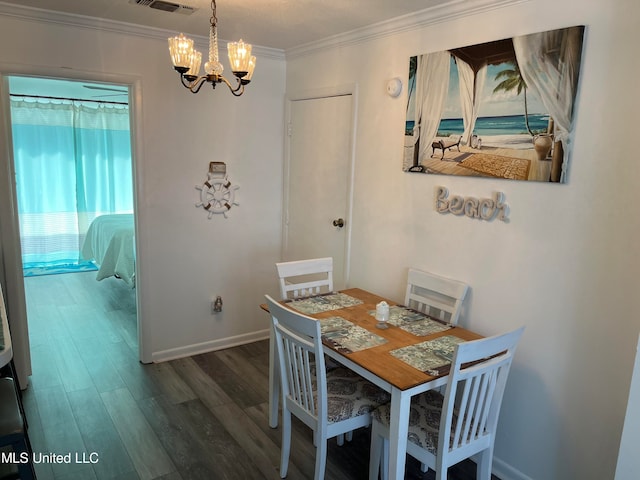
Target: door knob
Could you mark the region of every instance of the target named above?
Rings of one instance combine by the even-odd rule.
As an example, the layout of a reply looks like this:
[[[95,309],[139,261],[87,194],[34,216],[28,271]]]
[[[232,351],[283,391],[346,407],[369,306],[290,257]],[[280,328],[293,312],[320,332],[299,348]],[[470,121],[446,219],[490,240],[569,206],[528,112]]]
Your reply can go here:
[[[340,228],[344,227],[345,222],[344,221],[342,218],[337,218],[339,219],[333,220],[333,226]]]

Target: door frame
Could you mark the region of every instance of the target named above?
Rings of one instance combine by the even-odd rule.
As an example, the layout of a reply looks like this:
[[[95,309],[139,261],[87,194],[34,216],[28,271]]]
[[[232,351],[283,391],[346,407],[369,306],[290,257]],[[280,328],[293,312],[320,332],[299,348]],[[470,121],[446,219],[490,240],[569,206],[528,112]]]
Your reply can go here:
[[[16,338],[12,338],[18,375],[22,385],[26,385],[27,378],[31,373],[30,349],[28,334],[28,327],[20,245],[15,186],[15,174],[11,128],[9,87],[7,76],[31,76],[79,81],[112,83],[129,86],[130,129],[131,143],[135,229],[135,250],[140,253],[139,234],[140,215],[138,207],[144,197],[143,176],[138,164],[143,157],[142,116],[142,80],[140,76],[86,71],[73,69],[16,64],[0,63],[0,140],[7,148],[0,150],[0,221],[3,225],[0,241],[0,249],[4,256],[4,271],[0,273],[8,288],[5,298],[12,322]],[[136,287],[136,298],[139,359],[143,364],[152,362],[150,349],[151,343],[151,328],[144,312],[143,289]],[[144,266],[137,255],[136,262],[136,273],[137,285],[142,284]]]
[[[285,129],[283,179],[283,199],[282,238],[281,259],[283,259],[287,246],[287,233],[289,217],[289,189],[291,156],[290,139],[290,133],[292,105],[294,101],[309,100],[350,95],[352,99],[352,110],[349,166],[347,183],[348,187],[347,196],[347,220],[345,228],[344,275],[344,283],[345,287],[349,286],[351,256],[351,243],[353,220],[353,205],[356,147],[357,114],[358,106],[358,85],[353,83],[339,85],[287,93],[285,100]]]

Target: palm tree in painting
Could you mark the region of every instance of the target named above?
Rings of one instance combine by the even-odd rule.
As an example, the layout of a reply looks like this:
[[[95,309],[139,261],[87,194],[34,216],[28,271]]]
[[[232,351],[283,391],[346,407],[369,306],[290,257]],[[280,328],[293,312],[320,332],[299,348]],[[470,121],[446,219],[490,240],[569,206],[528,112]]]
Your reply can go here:
[[[518,64],[512,60],[512,61],[504,62],[511,67],[498,72],[495,77],[495,80],[503,80],[494,88],[493,92],[496,93],[500,91],[508,92],[516,90],[516,95],[524,94],[524,99],[525,121],[526,127],[531,136],[535,136],[529,125],[527,98],[527,87],[526,83],[522,77]]]
[[[407,112],[409,108],[409,103],[412,95],[415,89],[416,78],[415,80],[417,65],[417,56],[411,56],[409,63],[409,74],[408,78],[409,82],[409,87],[407,105]]]
[[[409,62],[408,88],[407,104],[406,107],[406,115],[408,115],[410,105],[412,101],[416,83],[417,60],[417,56],[411,56]],[[408,129],[405,125],[405,135],[413,135],[413,129]],[[408,116],[406,119],[409,120]],[[411,119],[412,121],[415,119]]]

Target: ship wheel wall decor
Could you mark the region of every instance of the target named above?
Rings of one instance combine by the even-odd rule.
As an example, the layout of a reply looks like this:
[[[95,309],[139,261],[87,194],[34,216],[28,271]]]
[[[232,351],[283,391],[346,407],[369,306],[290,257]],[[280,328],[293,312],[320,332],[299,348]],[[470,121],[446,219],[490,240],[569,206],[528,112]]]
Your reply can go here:
[[[222,214],[227,218],[228,211],[235,205],[239,205],[235,198],[235,191],[240,187],[237,185],[232,185],[226,174],[226,164],[223,162],[210,162],[209,165],[208,179],[201,185],[196,185],[196,189],[200,190],[200,202],[196,204],[196,207],[203,207],[208,213],[208,218],[211,219],[214,214]]]

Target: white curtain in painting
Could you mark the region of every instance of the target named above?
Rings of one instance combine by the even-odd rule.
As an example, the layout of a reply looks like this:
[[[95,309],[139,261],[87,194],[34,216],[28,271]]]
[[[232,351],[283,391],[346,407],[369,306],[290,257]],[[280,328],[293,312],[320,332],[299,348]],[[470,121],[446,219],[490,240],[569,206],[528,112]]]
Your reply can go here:
[[[470,145],[470,141],[475,125],[478,116],[482,92],[486,80],[487,72],[487,66],[482,66],[476,74],[469,64],[456,57],[456,63],[458,71],[459,83],[459,90],[464,129],[462,140],[465,144]]]
[[[513,42],[517,60],[522,76],[528,87],[536,93],[555,122],[555,140],[562,142],[566,159],[569,155],[571,134],[573,130],[573,109],[577,86],[580,64],[583,26],[537,33],[513,38]],[[560,182],[564,182],[567,162],[563,162]]]
[[[415,123],[418,129],[420,151],[418,155],[419,162],[425,155],[430,156],[429,150],[432,142],[436,137],[448,91],[450,68],[450,54],[444,51],[417,56]]]

